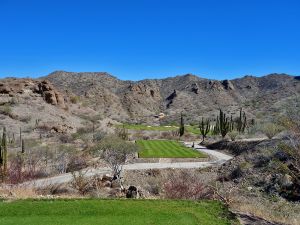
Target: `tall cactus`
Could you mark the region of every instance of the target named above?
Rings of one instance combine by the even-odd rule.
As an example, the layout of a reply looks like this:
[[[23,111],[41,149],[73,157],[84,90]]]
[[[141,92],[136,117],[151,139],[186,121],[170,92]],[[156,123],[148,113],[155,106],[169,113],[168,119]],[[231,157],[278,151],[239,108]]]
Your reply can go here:
[[[200,124],[199,125],[200,132],[202,136],[202,141],[203,143],[205,139],[210,130],[210,122],[208,118],[204,123],[203,117],[202,120]]]
[[[184,135],[185,130],[184,125],[184,121],[182,113],[181,114],[180,125],[179,129],[179,133],[180,137]]]
[[[219,116],[217,116],[215,126],[213,128],[213,135],[218,135],[220,132],[219,126],[220,128],[219,123]]]
[[[20,126],[19,135],[19,139],[21,150],[22,148],[22,129]]]
[[[233,117],[231,114],[230,121],[230,131],[229,129],[230,132],[234,130],[234,122]]]
[[[239,117],[237,120],[237,131],[240,133],[244,133],[247,123],[247,120],[245,112],[242,111],[242,108],[240,108]]]
[[[220,109],[219,122],[220,128],[220,132],[223,138],[224,138],[229,131],[230,127],[230,124],[227,117],[226,118],[226,114]]]
[[[3,130],[2,140],[1,155],[1,172],[2,180],[3,182],[5,178],[7,173],[7,140],[6,131],[6,127],[4,127]]]
[[[23,138],[22,140],[22,144],[21,153],[23,153],[24,155],[25,151],[25,142]]]

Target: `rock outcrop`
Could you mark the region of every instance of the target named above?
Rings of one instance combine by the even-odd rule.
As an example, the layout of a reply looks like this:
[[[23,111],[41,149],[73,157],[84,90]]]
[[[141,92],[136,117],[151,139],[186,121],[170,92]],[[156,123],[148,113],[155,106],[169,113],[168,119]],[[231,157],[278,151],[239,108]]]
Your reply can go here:
[[[10,97],[14,97],[18,95],[27,94],[38,94],[42,96],[46,102],[50,104],[60,106],[58,107],[64,108],[66,107],[64,97],[51,83],[51,82],[46,80],[42,81],[35,80],[31,79],[25,79],[7,78],[9,79],[5,79],[0,82],[0,94],[9,95]]]
[[[34,91],[37,93],[41,94],[46,102],[53,105],[57,105],[62,108],[65,108],[65,101],[63,95],[54,88],[54,87],[49,81],[45,80],[41,82],[37,84],[38,85],[34,87]]]

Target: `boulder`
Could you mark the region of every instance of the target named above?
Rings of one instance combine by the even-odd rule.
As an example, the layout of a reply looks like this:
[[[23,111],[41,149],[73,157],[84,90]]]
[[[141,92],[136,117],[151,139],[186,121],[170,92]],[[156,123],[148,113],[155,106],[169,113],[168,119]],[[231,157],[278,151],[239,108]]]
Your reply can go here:
[[[199,88],[197,84],[198,83],[193,83],[191,86],[191,91],[195,93],[196,94],[198,94]]]
[[[130,186],[126,191],[126,198],[137,198],[138,192],[137,188],[134,186]]]
[[[224,80],[223,79],[222,84],[226,90],[234,90],[234,87],[232,83],[230,83],[232,82],[228,80]]]
[[[291,187],[293,185],[293,181],[291,176],[287,174],[285,174],[280,180],[280,185],[285,188]]]

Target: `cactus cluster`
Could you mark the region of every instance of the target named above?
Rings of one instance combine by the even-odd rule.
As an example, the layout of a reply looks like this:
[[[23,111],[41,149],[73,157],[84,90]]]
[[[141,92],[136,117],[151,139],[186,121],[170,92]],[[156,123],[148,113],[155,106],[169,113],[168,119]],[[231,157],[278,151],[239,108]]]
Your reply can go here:
[[[242,111],[242,107],[240,110],[239,119],[238,117],[236,124],[237,122],[237,131],[240,133],[244,133],[247,123],[247,120],[245,112]]]
[[[208,118],[205,122],[203,118],[202,117],[202,120],[200,124],[199,125],[200,132],[202,136],[202,141],[203,143],[207,135],[210,131],[210,121]]]
[[[6,127],[4,127],[3,130],[2,139],[1,137],[0,152],[0,166],[1,178],[2,182],[4,181],[7,173],[7,142]]]
[[[247,126],[247,118],[245,112],[244,112],[241,107],[239,114],[239,117],[234,119],[231,114],[230,118],[226,116],[226,115],[220,108],[219,115],[220,116],[217,116],[215,125],[212,130],[212,134],[215,135],[219,135],[220,133],[223,138],[224,138],[228,132],[231,132],[235,130],[235,129],[240,133],[244,133]]]

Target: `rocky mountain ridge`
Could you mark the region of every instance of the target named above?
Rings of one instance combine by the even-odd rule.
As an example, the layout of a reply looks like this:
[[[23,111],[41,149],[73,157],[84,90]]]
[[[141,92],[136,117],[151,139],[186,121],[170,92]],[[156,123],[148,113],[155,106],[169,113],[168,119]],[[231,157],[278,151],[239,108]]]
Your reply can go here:
[[[55,85],[60,91],[80,96],[83,102],[95,110],[100,112],[105,116],[112,117],[118,120],[136,122],[148,122],[153,120],[153,116],[161,112],[167,115],[166,121],[168,122],[175,119],[181,112],[185,113],[188,121],[196,120],[202,116],[211,116],[216,113],[219,108],[225,109],[229,113],[235,112],[238,108],[243,107],[249,115],[254,117],[256,113],[260,112],[275,111],[275,109],[270,109],[277,104],[281,105],[283,100],[300,93],[300,83],[298,78],[284,74],[272,74],[261,77],[247,76],[232,80],[225,80],[221,81],[206,79],[190,74],[162,79],[149,79],[138,81],[123,81],[106,73],[78,73],[59,71],[50,74],[45,78]]]
[[[9,78],[0,80],[0,103],[3,111],[5,107],[10,106],[10,116],[2,113],[3,125],[16,124],[21,127],[20,121],[14,121],[13,117],[21,118],[26,116],[62,126],[71,127],[75,130],[82,122],[83,117],[109,118],[119,122],[158,124],[168,124],[178,121],[180,113],[184,113],[186,122],[198,122],[201,117],[215,117],[220,107],[229,115],[238,111],[241,106],[250,118],[264,117],[272,119],[284,110],[284,105],[288,99],[300,94],[300,80],[295,77],[284,74],[273,74],[261,77],[246,76],[238,79],[221,81],[206,79],[190,74],[162,79],[149,79],[138,81],[123,81],[107,73],[78,73],[58,71],[37,79],[25,79]],[[11,104],[17,100],[19,104]],[[163,113],[164,117],[157,115]]]

